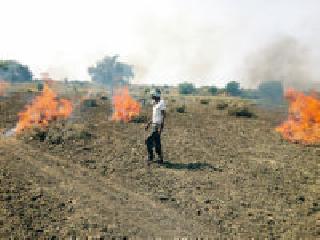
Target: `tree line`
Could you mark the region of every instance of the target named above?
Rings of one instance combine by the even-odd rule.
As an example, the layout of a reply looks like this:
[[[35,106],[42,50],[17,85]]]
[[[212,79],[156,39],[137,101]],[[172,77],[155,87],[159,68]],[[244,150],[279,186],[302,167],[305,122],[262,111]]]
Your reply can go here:
[[[28,82],[32,80],[33,76],[31,71],[27,65],[24,65],[14,60],[0,60],[0,80],[3,80],[8,81],[13,83],[18,82]]]
[[[133,66],[122,62],[118,61],[119,55],[113,56],[107,56],[97,62],[94,66],[90,66],[88,69],[88,73],[91,77],[93,82],[109,86],[121,85],[129,83],[130,79],[134,77]],[[12,83],[25,82],[29,82],[33,80],[33,75],[29,67],[17,61],[13,60],[0,60],[0,80],[4,80]]]
[[[245,98],[250,99],[262,99],[269,100],[273,103],[281,103],[283,100],[283,93],[284,91],[282,81],[271,80],[269,81],[264,81],[260,83],[256,89],[247,89],[241,88],[240,83],[236,81],[231,81],[226,84],[224,88],[219,88],[215,86],[204,87],[207,91],[207,93],[213,96],[218,95],[225,95]],[[185,82],[178,85],[179,93],[183,95],[198,94],[199,90],[191,83]],[[203,91],[200,93],[204,93]]]
[[[92,81],[98,84],[106,85],[111,88],[121,85],[129,84],[134,75],[133,66],[119,61],[119,55],[115,55],[113,56],[107,56],[100,60],[95,65],[88,67],[88,73],[91,77]],[[240,83],[236,81],[231,81],[226,84],[224,88],[219,88],[215,86],[211,86],[207,87],[207,94],[214,95],[225,94],[231,96],[235,96],[253,99],[269,99],[273,102],[281,102],[283,98],[283,87],[281,81],[266,81],[260,83],[257,89],[245,89],[241,88]],[[27,65],[24,65],[14,60],[0,60],[0,79],[14,83],[19,82],[29,82],[33,80],[33,74]],[[184,83],[179,84],[179,93],[184,95],[197,93],[197,89],[193,83],[184,82]]]

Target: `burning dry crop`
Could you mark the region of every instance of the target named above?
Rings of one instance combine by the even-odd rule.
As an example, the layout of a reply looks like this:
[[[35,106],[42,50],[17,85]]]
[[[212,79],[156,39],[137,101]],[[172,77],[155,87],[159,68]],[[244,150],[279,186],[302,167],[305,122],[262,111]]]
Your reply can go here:
[[[136,101],[129,95],[129,91],[128,88],[122,88],[116,90],[113,99],[114,110],[113,114],[112,119],[118,121],[122,121],[126,122],[130,121],[133,117],[138,116],[140,112],[140,104]]]
[[[306,95],[300,92],[291,89],[286,92],[286,97],[289,102],[289,112],[288,119],[282,124],[276,128],[276,131],[281,133],[284,138],[294,142],[299,142],[305,144],[313,144],[320,143],[320,100],[315,94],[311,95]]]
[[[50,121],[53,121],[59,119],[63,119],[69,117],[72,112],[72,104],[69,100],[63,99],[58,99],[56,93],[45,83],[42,94],[35,98],[31,104],[26,106],[25,110],[19,113],[19,120],[15,130],[17,133],[22,131],[24,129],[36,126],[44,127],[48,125]]]

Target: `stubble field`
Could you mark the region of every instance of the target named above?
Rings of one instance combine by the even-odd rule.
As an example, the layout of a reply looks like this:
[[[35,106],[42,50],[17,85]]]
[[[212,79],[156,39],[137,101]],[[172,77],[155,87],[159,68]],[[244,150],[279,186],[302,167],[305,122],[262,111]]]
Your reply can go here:
[[[103,237],[107,239],[139,238],[146,239],[161,237],[165,239],[176,237],[223,239],[313,239],[319,238],[320,204],[319,173],[320,147],[295,144],[284,140],[273,130],[286,116],[285,110],[251,107],[257,116],[253,118],[240,118],[228,115],[226,110],[215,109],[221,98],[210,98],[209,104],[201,104],[198,97],[166,97],[168,109],[165,130],[162,135],[166,163],[160,166],[156,163],[146,166],[145,132],[143,123],[122,123],[108,120],[111,106],[111,101],[97,96],[97,107],[79,107],[70,119],[51,124],[46,132],[29,131],[19,136],[0,136],[0,238],[63,239],[69,236],[88,237]],[[17,121],[17,114],[32,97],[33,93],[15,93],[0,100],[0,129],[11,129]],[[186,107],[186,113],[178,113],[175,108],[183,103]],[[143,106],[142,115],[150,113],[150,106]],[[241,100],[227,99],[235,104]]]

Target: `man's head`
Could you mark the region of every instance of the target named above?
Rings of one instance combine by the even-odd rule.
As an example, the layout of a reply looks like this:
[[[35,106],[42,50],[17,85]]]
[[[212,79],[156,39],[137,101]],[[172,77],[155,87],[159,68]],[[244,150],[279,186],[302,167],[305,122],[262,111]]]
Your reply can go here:
[[[160,89],[156,88],[157,89],[152,89],[150,93],[152,99],[156,101],[159,101],[161,97],[161,93]]]

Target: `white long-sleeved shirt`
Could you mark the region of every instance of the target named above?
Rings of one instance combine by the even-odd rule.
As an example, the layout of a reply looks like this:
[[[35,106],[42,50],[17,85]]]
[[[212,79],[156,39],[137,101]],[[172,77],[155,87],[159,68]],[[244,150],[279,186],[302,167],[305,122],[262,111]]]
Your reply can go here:
[[[153,107],[152,122],[152,123],[157,124],[162,124],[163,120],[163,117],[161,111],[166,110],[166,106],[164,100],[160,100],[158,103],[154,103]]]

